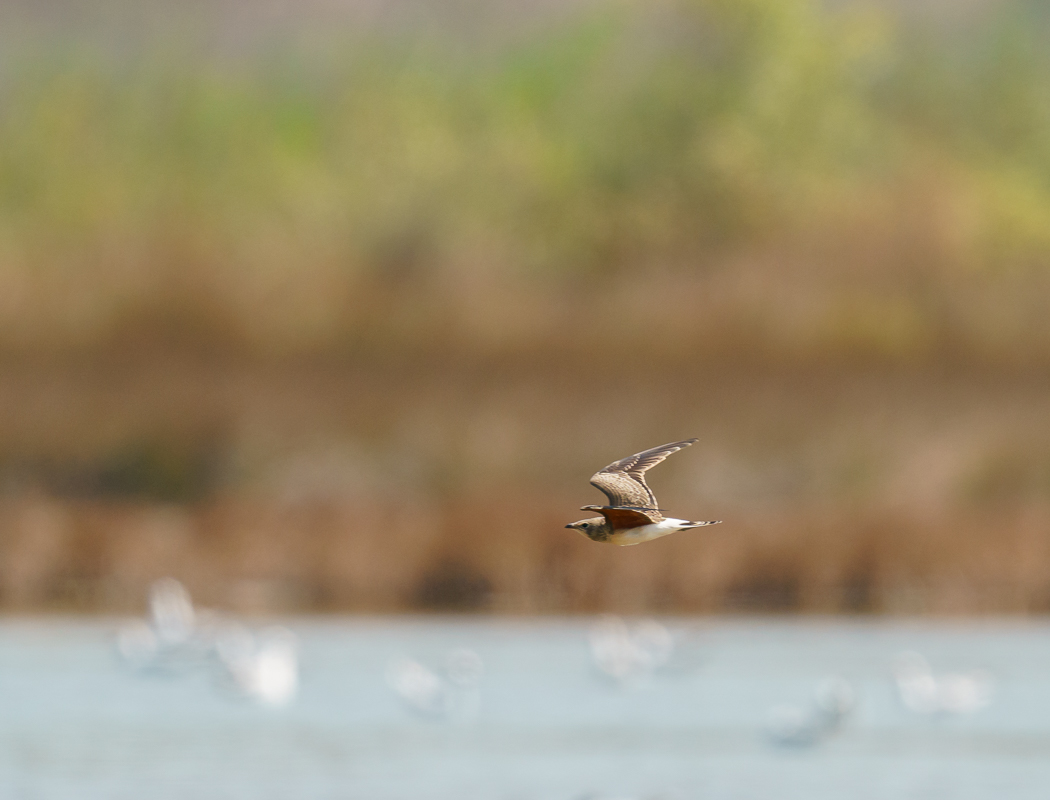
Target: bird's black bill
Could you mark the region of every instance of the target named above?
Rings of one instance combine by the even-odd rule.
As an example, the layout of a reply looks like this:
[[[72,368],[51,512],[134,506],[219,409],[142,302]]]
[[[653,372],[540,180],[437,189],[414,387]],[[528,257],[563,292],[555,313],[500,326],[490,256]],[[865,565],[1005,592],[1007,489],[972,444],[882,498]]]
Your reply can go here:
[[[572,524],[567,524],[567,525],[563,527],[570,529],[574,527]]]

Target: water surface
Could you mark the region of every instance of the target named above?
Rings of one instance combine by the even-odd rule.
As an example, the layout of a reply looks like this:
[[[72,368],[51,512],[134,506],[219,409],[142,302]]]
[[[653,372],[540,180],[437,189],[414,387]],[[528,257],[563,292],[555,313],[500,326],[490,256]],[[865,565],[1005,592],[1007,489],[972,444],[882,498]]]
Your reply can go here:
[[[1045,798],[1050,784],[1050,625],[1042,622],[896,622],[664,619],[679,643],[671,663],[652,677],[619,685],[596,672],[587,641],[592,619],[309,618],[285,620],[300,642],[301,689],[295,701],[282,709],[257,706],[224,690],[206,667],[167,676],[134,672],[120,662],[112,644],[117,620],[7,619],[0,627],[0,797],[54,799],[368,798],[415,799],[744,798],[785,800],[931,798]],[[471,648],[486,665],[476,712],[445,721],[415,714],[384,679],[391,660],[408,656],[436,667],[450,648]],[[901,705],[890,669],[893,657],[905,649],[923,653],[937,671],[987,669],[996,677],[993,703],[968,715],[917,715]],[[779,746],[764,732],[771,706],[808,702],[816,683],[830,674],[848,678],[857,692],[857,706],[837,734],[812,746]]]

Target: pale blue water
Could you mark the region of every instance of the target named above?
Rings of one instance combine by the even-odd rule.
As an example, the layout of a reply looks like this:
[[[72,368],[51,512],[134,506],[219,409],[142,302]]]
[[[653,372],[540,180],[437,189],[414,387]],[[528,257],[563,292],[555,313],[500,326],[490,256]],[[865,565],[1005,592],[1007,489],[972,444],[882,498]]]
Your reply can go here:
[[[0,798],[19,799],[344,799],[490,798],[507,800],[596,798],[809,800],[1050,798],[1050,625],[1040,622],[912,622],[664,620],[684,641],[668,672],[626,690],[596,676],[586,640],[590,619],[285,619],[301,641],[301,691],[295,703],[281,709],[261,708],[220,691],[205,671],[172,678],[135,674],[118,662],[112,644],[117,621],[8,620],[0,624]],[[449,723],[415,717],[383,680],[389,660],[405,655],[434,663],[450,647],[472,647],[486,662],[480,709],[474,720]],[[910,713],[898,699],[889,668],[893,655],[906,648],[923,652],[938,671],[986,667],[998,680],[992,705],[966,716],[931,718]],[[838,735],[814,747],[777,748],[762,731],[771,705],[808,699],[815,682],[834,673],[853,682],[859,704]]]

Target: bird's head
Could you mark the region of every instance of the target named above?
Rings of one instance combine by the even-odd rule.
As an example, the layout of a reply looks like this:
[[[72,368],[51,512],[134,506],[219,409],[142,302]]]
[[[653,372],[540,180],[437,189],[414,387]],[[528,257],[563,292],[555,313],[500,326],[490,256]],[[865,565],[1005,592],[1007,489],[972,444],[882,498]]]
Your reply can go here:
[[[575,530],[591,539],[598,541],[602,541],[610,535],[611,531],[604,517],[601,516],[578,521],[567,525],[566,528]]]

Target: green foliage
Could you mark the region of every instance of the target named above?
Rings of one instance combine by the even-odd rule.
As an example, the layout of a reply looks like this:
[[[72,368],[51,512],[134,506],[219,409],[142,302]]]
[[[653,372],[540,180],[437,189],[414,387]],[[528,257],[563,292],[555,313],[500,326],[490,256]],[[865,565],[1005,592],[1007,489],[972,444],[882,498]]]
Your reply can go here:
[[[170,296],[203,307],[262,348],[326,347],[353,334],[376,312],[376,287],[420,287],[513,275],[554,283],[661,265],[692,270],[720,254],[839,226],[850,209],[891,208],[917,181],[934,184],[926,214],[951,220],[949,257],[962,265],[1042,264],[1050,251],[1050,62],[1039,42],[1048,28],[1035,6],[1012,4],[952,37],[852,3],[834,11],[807,0],[692,0],[673,7],[595,12],[498,48],[471,50],[448,38],[386,32],[309,44],[295,38],[220,57],[186,42],[146,43],[114,53],[59,37],[5,60],[0,95],[0,342],[54,345],[105,341]],[[931,221],[930,239],[945,239]]]

